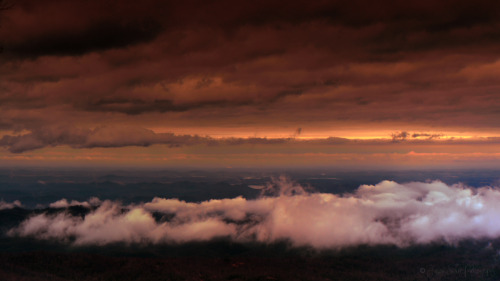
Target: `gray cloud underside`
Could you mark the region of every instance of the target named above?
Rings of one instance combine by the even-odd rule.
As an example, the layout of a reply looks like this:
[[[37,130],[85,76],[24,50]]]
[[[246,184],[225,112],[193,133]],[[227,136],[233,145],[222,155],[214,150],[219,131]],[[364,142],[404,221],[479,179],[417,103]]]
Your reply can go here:
[[[68,146],[75,148],[95,148],[100,147],[104,148],[134,146],[148,146],[159,144],[175,147],[195,145],[243,145],[247,144],[254,145],[302,144],[311,145],[340,145],[347,144],[370,145],[394,143],[429,144],[495,144],[500,143],[500,138],[494,137],[475,139],[449,139],[442,141],[434,134],[417,133],[399,132],[393,134],[391,139],[372,139],[364,140],[335,137],[312,139],[297,139],[297,133],[285,138],[264,138],[258,137],[238,138],[234,137],[220,138],[214,138],[209,136],[187,135],[180,135],[172,133],[156,133],[151,130],[139,127],[125,126],[101,126],[93,129],[72,127],[54,126],[35,129],[28,133],[17,135],[5,135],[0,140],[0,146],[6,147],[11,153],[20,153],[45,147]]]
[[[495,238],[500,236],[500,224],[496,223],[500,215],[500,208],[497,203],[500,198],[500,190],[495,187],[472,188],[458,184],[450,186],[438,181],[424,183],[416,182],[400,184],[390,181],[384,181],[376,185],[362,185],[352,194],[339,195],[320,193],[308,193],[299,185],[283,177],[267,185],[263,190],[274,196],[266,196],[253,200],[248,200],[241,197],[190,203],[176,199],[155,198],[150,202],[136,205],[124,206],[117,202],[107,201],[101,202],[95,198],[88,202],[80,202],[63,200],[53,203],[53,207],[63,208],[73,205],[81,205],[91,209],[85,217],[74,216],[67,212],[52,214],[44,213],[28,218],[17,227],[8,231],[10,235],[27,236],[43,239],[56,239],[62,241],[73,241],[74,245],[104,244],[120,242],[129,243],[177,243],[208,240],[218,237],[227,237],[238,242],[258,241],[267,243],[289,239],[295,246],[308,245],[319,248],[333,248],[364,244],[392,244],[400,246],[436,242],[454,243],[468,238]],[[162,218],[154,218],[153,213],[160,214]]]
[[[498,35],[487,27],[499,23],[500,7],[496,1],[483,1],[451,3],[446,2],[429,4],[421,1],[407,1],[402,5],[397,5],[392,1],[379,1],[375,4],[364,1],[325,1],[313,3],[302,1],[277,2],[273,1],[254,1],[250,3],[236,3],[227,0],[206,2],[202,1],[159,1],[153,0],[137,2],[133,1],[108,1],[104,3],[73,0],[63,4],[59,1],[23,1],[15,7],[16,17],[26,22],[24,28],[12,32],[23,32],[21,38],[12,35],[7,38],[15,44],[9,44],[7,50],[19,55],[61,55],[86,53],[101,49],[116,48],[126,48],[130,43],[146,41],[158,33],[155,22],[160,22],[163,32],[175,34],[177,30],[184,28],[193,29],[203,27],[219,30],[228,37],[235,36],[236,30],[250,26],[263,26],[271,28],[278,28],[288,24],[297,25],[317,21],[326,25],[339,26],[359,30],[367,26],[379,25],[382,30],[365,38],[364,42],[372,57],[382,57],[404,51],[419,51],[437,48],[459,46],[499,41]],[[479,28],[474,41],[453,32],[457,30]],[[325,36],[316,41],[327,47],[335,47],[335,39]],[[192,51],[203,47],[195,45],[188,49],[176,49],[173,43],[169,50],[178,51]],[[145,19],[149,19],[149,24],[144,24]],[[28,27],[37,30],[31,33]],[[76,42],[68,45],[69,40]],[[108,36],[94,36],[100,34]]]
[[[252,137],[244,138],[229,137],[223,138],[214,138],[209,136],[187,135],[180,135],[172,133],[156,133],[151,130],[139,127],[125,126],[101,126],[93,129],[72,127],[54,126],[35,129],[28,133],[19,135],[5,135],[0,140],[0,146],[6,147],[11,153],[20,153],[45,147],[68,146],[75,148],[104,148],[134,146],[148,146],[159,144],[175,147],[195,145],[206,145],[210,146],[219,145],[277,145],[282,144],[331,145],[353,144],[362,145],[372,145],[394,143],[421,144],[500,144],[500,137],[491,137],[475,139],[456,139],[438,140],[441,135],[421,133],[396,132],[392,134],[392,139],[370,139],[364,140],[335,137],[312,139],[297,139],[297,132],[289,137],[279,138]]]

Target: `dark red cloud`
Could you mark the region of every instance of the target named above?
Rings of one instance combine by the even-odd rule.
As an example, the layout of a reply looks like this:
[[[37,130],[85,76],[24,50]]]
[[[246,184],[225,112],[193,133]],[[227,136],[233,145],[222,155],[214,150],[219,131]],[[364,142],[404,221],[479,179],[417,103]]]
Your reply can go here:
[[[339,49],[352,54],[348,59],[389,59],[398,53],[443,48],[459,47],[489,43],[498,43],[499,38],[496,27],[499,23],[500,5],[495,1],[444,1],[437,3],[433,1],[406,1],[402,3],[391,1],[379,1],[372,3],[364,1],[314,1],[254,1],[246,3],[236,3],[232,1],[81,1],[77,0],[67,1],[53,0],[41,2],[27,0],[16,2],[16,6],[5,14],[3,35],[7,50],[20,56],[61,55],[75,55],[107,49],[125,48],[130,45],[152,40],[161,32],[171,42],[161,51],[174,54],[179,54],[214,48],[220,49],[220,39],[231,42],[248,39],[245,29],[259,35],[259,29],[268,30],[268,35],[278,35],[270,40],[249,42],[246,47],[259,50],[255,56],[268,54],[265,50],[275,44],[276,50],[283,52],[291,47],[307,45],[334,51]],[[316,33],[302,33],[299,25],[316,23]],[[364,53],[349,50],[356,43],[364,43],[360,48]],[[350,38],[338,37],[342,32],[356,33]],[[363,30],[368,27],[374,27],[369,34]],[[297,27],[297,33],[288,31]]]
[[[5,49],[0,58],[0,129],[19,131],[25,129],[34,134],[42,126],[78,126],[95,129],[101,125],[135,122],[138,127],[199,126],[226,126],[229,122],[241,127],[278,126],[289,121],[294,129],[302,124],[318,127],[348,123],[369,128],[395,125],[460,130],[483,128],[495,133],[498,129],[500,98],[498,51],[500,44],[500,4],[496,1],[376,1],[254,1],[241,3],[232,1],[39,1],[23,0],[1,14],[0,37]]]

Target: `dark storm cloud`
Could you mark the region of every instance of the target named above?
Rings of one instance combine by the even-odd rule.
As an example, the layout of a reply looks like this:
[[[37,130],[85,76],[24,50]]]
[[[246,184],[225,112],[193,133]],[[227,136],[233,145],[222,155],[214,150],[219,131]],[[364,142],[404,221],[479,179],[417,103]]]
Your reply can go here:
[[[356,32],[367,26],[379,25],[380,29],[376,32],[362,37],[367,49],[377,53],[425,49],[437,47],[480,43],[469,40],[474,37],[482,43],[490,41],[497,42],[500,38],[493,25],[499,24],[500,6],[496,1],[463,1],[453,2],[407,1],[403,3],[392,1],[378,1],[374,4],[363,1],[320,1],[313,3],[306,1],[254,1],[246,3],[236,3],[232,1],[146,1],[139,3],[135,1],[106,1],[106,3],[95,3],[77,0],[73,1],[46,1],[42,3],[34,1],[22,1],[6,14],[7,20],[6,42],[9,50],[19,55],[76,55],[110,48],[125,47],[135,43],[146,42],[153,39],[162,31],[173,39],[179,30],[190,30],[208,26],[219,32],[222,37],[233,38],[238,35],[238,29],[254,26],[278,30],[285,28],[288,24],[297,25],[313,22],[319,22],[324,26],[335,26]],[[318,38],[311,42],[314,46],[334,49],[339,42],[327,32],[324,37]],[[169,51],[178,52],[189,51],[189,49],[176,49],[173,43]],[[306,38],[296,37],[296,43],[303,45]],[[466,31],[462,34],[458,34],[454,31]],[[256,54],[267,54],[262,50]],[[206,46],[206,42],[198,47]],[[290,46],[280,46],[286,49]]]
[[[139,8],[137,4],[133,6],[131,1],[107,1],[103,2],[81,1],[65,1],[52,0],[43,2],[33,1],[17,1],[9,9],[3,13],[2,18],[4,25],[1,31],[5,47],[6,55],[18,58],[34,58],[45,55],[81,55],[86,53],[114,48],[122,48],[139,43],[151,41],[161,32],[162,28],[160,22],[152,18],[150,14]]]
[[[171,133],[165,133],[157,134],[150,130],[141,128],[124,126],[120,127],[98,127],[94,129],[67,127],[44,127],[36,129],[29,133],[15,136],[7,135],[0,139],[0,145],[8,148],[10,152],[17,153],[47,147],[65,145],[77,148],[110,147],[139,146],[149,146],[155,144],[166,144],[170,146],[189,145],[202,143],[206,143],[211,139],[196,136],[184,135],[175,135]]]
[[[157,99],[149,101],[138,99],[133,99],[129,100],[123,99],[102,99],[95,102],[90,102],[80,105],[82,109],[89,111],[114,112],[124,113],[130,115],[135,115],[147,112],[182,112],[200,108],[211,107],[222,107],[249,104],[249,102],[242,102],[238,103],[234,102],[233,103],[224,101],[214,101],[196,102],[181,104],[175,104],[173,100],[161,99]]]
[[[8,1],[2,0],[0,0],[0,11],[3,10],[4,10],[8,9],[12,7],[12,4],[7,2]]]
[[[19,57],[35,57],[45,55],[81,55],[90,52],[98,51],[115,48],[124,48],[131,45],[151,41],[161,32],[161,27],[159,23],[145,20],[141,22],[131,22],[123,24],[112,22],[102,22],[94,23],[79,33],[69,30],[65,32],[50,34],[44,34],[37,37],[31,38],[27,41],[15,43],[7,46],[7,51]]]
[[[114,126],[116,127],[102,126],[93,129],[64,126],[52,127],[44,127],[38,128],[28,133],[20,135],[5,135],[0,140],[0,146],[5,146],[11,153],[20,153],[45,147],[68,146],[75,148],[89,148],[104,147],[149,146],[156,144],[163,144],[172,147],[201,144],[210,146],[219,145],[267,144],[281,144],[293,141],[293,138],[279,138],[275,139],[259,138],[231,138],[216,139],[207,136],[187,135],[178,135],[171,133],[156,133],[148,129],[138,127],[126,126]]]
[[[201,118],[212,126],[238,119],[241,124],[257,127],[270,122],[292,122],[294,127],[306,120],[311,123],[323,121],[338,122],[350,121],[365,124],[398,122],[457,128],[462,126],[498,128],[500,86],[497,78],[500,71],[498,52],[500,45],[500,3],[493,1],[462,1],[446,2],[424,1],[348,1],[255,1],[249,2],[219,1],[40,1],[26,0],[3,12],[0,38],[5,46],[0,69],[0,106],[3,128],[28,115],[35,120],[15,125],[23,128],[36,121],[57,127],[59,120],[71,119],[78,124],[97,124],[96,120],[113,116],[115,123],[127,122],[141,115],[162,113],[171,122],[199,124]],[[408,140],[409,136],[395,136],[395,141]]]

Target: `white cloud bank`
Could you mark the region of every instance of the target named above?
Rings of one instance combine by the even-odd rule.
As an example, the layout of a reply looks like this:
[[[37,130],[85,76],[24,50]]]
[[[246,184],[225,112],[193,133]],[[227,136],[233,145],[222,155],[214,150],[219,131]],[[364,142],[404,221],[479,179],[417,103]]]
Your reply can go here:
[[[76,245],[96,244],[101,245],[115,242],[138,243],[161,243],[203,241],[218,237],[227,237],[240,242],[250,241],[271,242],[288,239],[295,245],[309,245],[319,248],[341,247],[362,244],[392,244],[403,246],[415,243],[428,243],[434,241],[445,241],[451,243],[467,238],[492,238],[500,236],[500,188],[472,188],[458,184],[449,186],[439,181],[429,182],[415,182],[400,184],[390,181],[384,181],[376,185],[362,185],[353,194],[339,195],[323,193],[308,193],[300,186],[282,177],[264,188],[263,192],[269,194],[276,187],[275,197],[266,196],[253,200],[248,200],[241,197],[192,203],[174,199],[155,198],[149,203],[124,206],[117,202],[105,201],[83,218],[64,213],[54,215],[42,214],[31,217],[9,232],[10,235],[31,236],[43,239],[72,239]],[[155,220],[153,213],[164,215],[170,219]],[[93,203],[79,202],[81,206],[94,205],[97,199],[93,199]],[[58,205],[72,205],[66,201]]]

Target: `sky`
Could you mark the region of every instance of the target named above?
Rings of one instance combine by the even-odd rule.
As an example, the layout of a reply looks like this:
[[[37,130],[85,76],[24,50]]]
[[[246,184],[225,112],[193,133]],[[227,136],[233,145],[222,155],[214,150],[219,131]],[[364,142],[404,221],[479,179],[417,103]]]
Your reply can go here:
[[[4,0],[0,20],[0,166],[94,166],[98,165],[164,167],[263,167],[286,166],[300,167],[407,168],[498,168],[500,163],[500,56],[500,3],[493,1],[166,1]]]

